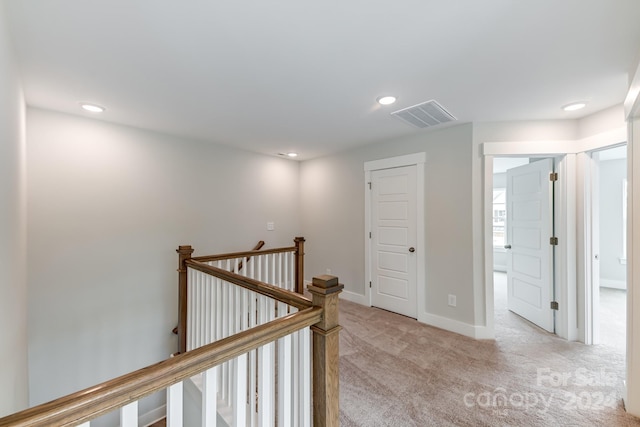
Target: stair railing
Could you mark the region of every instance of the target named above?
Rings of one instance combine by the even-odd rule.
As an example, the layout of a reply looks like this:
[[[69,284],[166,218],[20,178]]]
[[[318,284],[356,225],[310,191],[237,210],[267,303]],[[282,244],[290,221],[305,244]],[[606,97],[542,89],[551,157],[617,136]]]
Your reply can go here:
[[[231,272],[235,272],[240,275],[301,294],[304,292],[304,237],[295,237],[294,246],[223,254],[192,257],[193,249],[189,246],[180,246],[177,250],[179,256],[178,263],[179,281],[178,285],[179,303],[179,311],[177,332],[178,336],[178,352],[187,351],[188,321],[188,302],[191,295],[187,285],[188,281],[186,268],[184,267],[187,260],[193,260],[214,267]],[[192,328],[198,328],[202,323],[198,318]]]
[[[178,250],[180,257],[180,275],[188,286],[188,278],[210,284],[211,293],[222,296],[224,286],[233,304],[225,327],[212,325],[210,330],[223,331],[215,341],[180,353],[164,361],[61,398],[0,419],[0,427],[89,426],[91,420],[114,410],[120,410],[122,427],[137,426],[137,401],[164,388],[167,392],[167,426],[183,426],[182,383],[198,376],[202,378],[202,426],[215,426],[219,411],[218,404],[226,398],[233,412],[225,421],[230,426],[276,425],[310,426],[312,416],[314,426],[339,426],[338,344],[340,327],[338,323],[338,296],[343,287],[334,276],[317,276],[308,287],[312,300],[290,291],[210,265],[190,256],[194,249],[182,245]],[[255,321],[250,320],[255,308],[250,301],[256,298]]]

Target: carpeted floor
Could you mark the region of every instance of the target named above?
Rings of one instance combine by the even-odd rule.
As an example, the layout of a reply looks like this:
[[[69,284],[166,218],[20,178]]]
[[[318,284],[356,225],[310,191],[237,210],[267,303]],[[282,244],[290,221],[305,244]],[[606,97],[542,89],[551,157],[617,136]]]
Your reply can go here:
[[[496,340],[476,340],[428,326],[411,319],[375,308],[369,308],[341,300],[340,315],[343,328],[340,341],[340,421],[343,426],[640,426],[640,420],[625,413],[621,402],[622,384],[624,377],[624,356],[619,347],[603,345],[591,346],[565,341],[534,326],[506,309],[496,298]]]

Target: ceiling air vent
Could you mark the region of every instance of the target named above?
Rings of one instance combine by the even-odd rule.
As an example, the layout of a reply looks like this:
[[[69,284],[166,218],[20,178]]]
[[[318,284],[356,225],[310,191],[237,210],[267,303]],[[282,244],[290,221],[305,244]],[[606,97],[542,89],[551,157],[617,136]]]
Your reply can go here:
[[[426,128],[448,122],[457,120],[453,115],[443,108],[440,104],[433,100],[425,102],[393,112],[391,114],[406,123],[419,128]]]

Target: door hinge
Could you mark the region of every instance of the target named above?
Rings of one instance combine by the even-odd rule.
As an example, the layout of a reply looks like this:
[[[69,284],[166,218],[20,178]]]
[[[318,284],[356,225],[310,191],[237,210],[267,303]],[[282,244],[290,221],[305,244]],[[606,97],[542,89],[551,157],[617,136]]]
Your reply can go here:
[[[369,284],[370,288],[372,287],[372,283],[370,280]]]
[[[551,301],[550,306],[551,309],[554,310],[559,310],[559,305],[557,301]]]
[[[372,182],[368,182],[369,189],[371,190],[372,188]]]
[[[550,181],[553,182],[557,181],[558,179],[558,174],[557,172],[554,172],[550,173]]]
[[[550,240],[550,245],[558,245],[558,238],[556,237],[551,237]]]
[[[372,236],[372,234],[370,231],[369,233],[369,237],[371,240]]]

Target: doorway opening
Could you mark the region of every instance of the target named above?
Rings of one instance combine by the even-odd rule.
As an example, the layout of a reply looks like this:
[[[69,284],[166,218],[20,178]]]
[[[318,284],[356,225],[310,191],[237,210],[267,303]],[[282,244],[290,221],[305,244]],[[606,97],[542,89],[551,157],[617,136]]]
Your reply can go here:
[[[591,343],[610,347],[621,355],[626,354],[626,322],[627,290],[626,269],[627,257],[626,253],[627,171],[627,149],[625,144],[591,153],[592,164],[591,235],[592,303],[591,312],[592,328]]]
[[[494,323],[504,327],[508,322],[512,326],[525,324],[514,320],[513,316],[517,315],[532,325],[555,334],[554,296],[555,286],[554,260],[554,158],[511,157],[509,158],[494,158],[493,169],[493,216],[492,220],[494,273]]]

